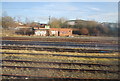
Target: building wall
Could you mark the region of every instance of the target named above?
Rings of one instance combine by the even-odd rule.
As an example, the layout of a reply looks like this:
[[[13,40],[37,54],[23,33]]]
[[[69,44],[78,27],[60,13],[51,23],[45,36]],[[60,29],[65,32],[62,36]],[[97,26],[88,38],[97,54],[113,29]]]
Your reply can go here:
[[[47,36],[47,31],[45,30],[35,30],[35,35],[42,36]]]
[[[58,36],[58,31],[56,30],[50,30],[52,31],[48,31],[50,32],[50,36]]]
[[[35,30],[35,35],[42,36],[72,36],[72,29],[66,28],[56,28],[44,29],[40,29],[34,28]]]
[[[51,28],[50,31],[50,36],[72,36],[72,29],[66,28]]]
[[[72,34],[72,30],[70,29],[61,29],[60,32],[60,34],[58,35],[63,36],[71,36]]]

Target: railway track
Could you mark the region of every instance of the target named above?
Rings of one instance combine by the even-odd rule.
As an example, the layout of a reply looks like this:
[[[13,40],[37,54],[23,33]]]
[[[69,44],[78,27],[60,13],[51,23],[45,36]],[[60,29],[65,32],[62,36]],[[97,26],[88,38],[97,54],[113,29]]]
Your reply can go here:
[[[59,81],[64,80],[71,81],[76,80],[74,81],[78,80],[76,81],[83,79],[99,79],[97,78],[83,78],[69,77],[50,77],[46,76],[45,78],[45,76],[41,76],[29,75],[20,75],[16,74],[18,75],[10,74],[2,74],[2,76],[11,77],[16,77],[22,79],[20,78],[27,79],[31,78],[29,79],[33,78],[32,79],[38,78],[36,79],[41,79],[42,81],[46,79],[48,81],[48,80],[52,81],[50,80],[54,81],[52,80]],[[106,79],[104,78],[98,78],[101,79]]]
[[[112,78],[112,75],[114,78],[114,74],[116,78],[118,74],[119,76],[120,71],[116,68],[120,66],[116,64],[110,65],[108,64],[109,65],[102,63],[104,64],[97,64],[93,63],[95,64],[87,63],[66,63],[69,61],[65,62],[54,62],[36,61],[27,61],[26,59],[24,60],[0,60],[1,64],[3,61],[4,63],[2,67],[4,70],[4,74],[0,75],[6,77],[8,77],[13,78],[11,77],[24,78],[42,78],[47,79],[45,78],[53,79],[56,81],[59,79],[78,80],[83,79],[87,79],[83,77],[78,78],[74,78],[77,76],[73,76],[73,78],[71,73],[70,77],[66,77],[68,75],[66,74],[65,73],[65,77],[50,77],[49,72],[47,76],[41,75],[37,76],[36,74],[43,71],[46,73],[46,71],[49,71],[49,70],[54,73],[55,71],[57,75],[57,72],[63,73],[61,72],[72,73],[80,73],[79,75],[84,76],[84,75],[81,75],[81,73],[85,73],[86,78],[87,76],[86,74],[88,73],[94,74],[94,76],[92,78],[91,75],[89,79],[95,79],[97,78],[95,77],[99,76],[97,79],[107,79],[104,77],[111,78]],[[105,49],[101,48],[97,47],[99,48],[93,47],[95,48],[89,47],[77,47],[57,46],[59,47],[53,46],[37,46],[37,44],[35,45],[22,45],[8,44],[4,43],[7,45],[2,45],[2,48],[0,49],[20,50],[30,50],[43,51],[47,51],[64,52],[70,52],[87,53],[109,53],[120,52],[115,48],[116,49],[106,48],[105,46]],[[22,41],[24,40],[29,42],[30,41],[47,41],[45,40],[52,42],[59,42],[64,41],[61,43],[70,42],[74,42],[84,44],[92,44],[101,45],[102,48],[102,44],[105,45],[103,44],[107,45],[107,47],[111,46],[111,44],[117,47],[117,41],[111,39],[110,41],[106,39],[104,40],[99,40],[101,41],[96,40],[76,39],[78,40],[71,38],[66,39],[66,37],[64,40],[60,38],[28,38],[20,37],[22,38],[17,37],[11,38],[13,37],[3,37],[4,40]],[[51,54],[33,53],[22,53],[0,52],[3,54],[11,54],[35,55],[35,56],[40,55],[49,55],[56,56],[71,57],[88,58],[109,58],[110,60],[115,59],[115,60],[120,58],[120,57],[107,57],[101,56],[97,57],[97,56],[72,55]],[[25,73],[26,75],[22,75],[24,74],[24,72],[26,72],[28,71],[31,73],[35,73],[33,74]],[[80,66],[81,66],[85,69],[83,69],[78,67]],[[34,66],[34,67],[30,65],[31,64],[35,65]],[[53,65],[53,67],[48,67],[51,65]],[[60,65],[60,68],[56,67]],[[111,69],[111,65],[113,68],[114,69]],[[45,63],[45,66],[42,66],[42,64],[44,65]],[[101,76],[102,74],[106,76]],[[79,66],[74,66],[75,65],[79,65]],[[91,67],[91,69],[88,68]],[[67,68],[65,67],[68,66]],[[74,69],[77,68],[79,69]],[[70,67],[71,69],[69,69]],[[100,74],[98,75],[96,74]],[[11,64],[8,64],[9,63]],[[13,63],[15,64],[12,64]],[[38,63],[40,64],[37,64]],[[72,65],[72,68],[71,67]],[[100,77],[102,78],[99,78]]]
[[[49,51],[62,52],[72,52],[85,53],[108,53],[119,52],[119,50],[115,50],[105,49],[97,49],[85,48],[87,49],[81,48],[76,48],[62,47],[57,47],[43,46],[33,46],[27,45],[29,46],[22,45],[24,46],[17,45],[19,46],[13,45],[3,45],[1,49],[5,49],[18,50],[30,50],[43,51]]]
[[[44,67],[40,67],[36,66],[38,67],[25,66],[21,65],[23,66],[17,66],[7,65],[3,65],[2,68],[5,69],[3,68],[7,69],[11,69],[15,70],[14,69],[22,71],[21,70],[21,69],[25,70],[29,70],[29,71],[33,70],[37,71],[38,69],[42,70],[46,70],[51,71],[49,70],[57,71],[72,72],[82,72],[97,73],[102,73],[107,74],[105,73],[109,74],[107,73],[113,73],[111,74],[115,75],[113,74],[118,75],[120,71],[106,70],[96,70],[92,69],[94,70],[90,69],[74,69],[60,68],[54,68]],[[103,66],[107,67],[114,66],[119,66],[117,65],[112,65],[98,64],[94,64],[80,63],[72,63],[58,62],[50,62],[36,61],[32,61],[18,60],[2,60],[2,62],[12,62],[16,63],[14,62],[19,63],[23,64],[22,63],[22,62],[27,63],[31,63],[29,64],[33,63],[37,63],[50,64],[55,64],[62,65],[60,64],[69,65],[73,65],[71,64],[76,65],[84,65],[92,67],[90,66],[96,66],[100,67]],[[69,77],[50,77],[48,76],[46,77],[42,75],[43,76],[39,75],[40,76],[33,75],[29,74],[31,75],[24,75],[18,74],[20,73],[14,74],[12,71],[12,74],[7,73],[9,74],[3,74],[1,75],[5,77],[9,77],[12,78],[10,77],[14,78],[12,77],[21,78],[26,78],[24,79],[28,78],[26,79],[32,78],[36,79],[36,78],[40,79],[42,78],[47,79],[45,78],[50,79],[56,79],[54,80],[59,79],[65,79],[65,80],[67,79],[72,80],[70,79],[74,80],[72,79],[76,80],[85,79],[87,78],[83,78],[79,77],[81,78],[77,77],[79,78]],[[91,77],[93,78],[88,78],[91,79],[105,79],[103,78],[99,78]]]
[[[107,70],[99,70],[85,69],[74,69],[60,68],[56,68],[42,67],[34,67],[20,66],[14,66],[2,65],[2,68],[14,68],[12,69],[17,68],[21,68],[26,69],[24,68],[33,69],[37,69],[50,70],[57,70],[61,71],[59,70],[66,71],[70,71],[68,72],[74,71],[74,72],[76,71],[85,72],[83,71],[88,72],[97,73],[95,72],[104,73],[117,73],[118,75],[119,71],[115,71]]]
[[[11,41],[3,40],[2,43],[3,46],[4,44],[7,45],[16,45],[23,46],[21,45],[30,46],[47,46],[51,47],[49,46],[54,47],[59,47],[74,48],[85,48],[100,49],[107,49],[116,50],[119,46],[116,44],[109,44],[111,45],[106,44],[92,43],[88,44],[84,43],[80,44],[82,43],[67,42],[51,42],[37,41]]]
[[[10,53],[6,52],[0,52],[2,54],[17,54],[21,55],[19,54],[24,55],[39,55],[37,56],[42,55],[46,55],[59,56],[69,57],[73,57],[86,58],[104,58],[115,59],[119,59],[120,57],[110,57],[106,56],[108,57],[102,56],[90,56],[78,55],[67,55],[55,54],[49,54],[37,53],[18,53],[8,52]]]
[[[118,42],[119,41],[115,38],[110,39],[112,38],[105,39],[107,38],[101,39],[103,38],[95,38],[95,39],[91,37],[85,38],[87,37],[79,38],[65,38],[67,37],[63,38],[59,38],[58,36],[58,38],[54,37],[56,38],[50,37],[45,37],[37,38],[39,37],[34,38],[33,36],[33,38],[29,37],[2,37],[3,40],[13,40],[24,41],[22,40],[29,41],[48,41],[57,42],[55,41],[60,42],[72,42],[83,43],[81,42],[88,43],[100,43],[113,44],[117,44],[114,42]],[[99,40],[98,41],[98,39],[99,39]]]
[[[33,61],[19,60],[3,60],[0,62],[14,62],[19,63],[17,62],[21,63],[25,62],[26,63],[39,63],[50,64],[54,64],[63,65],[61,64],[68,65],[81,65],[94,66],[100,66],[98,67],[103,66],[107,67],[114,66],[118,66],[120,65],[115,65],[101,64],[97,64],[93,63],[95,64],[85,63],[74,63],[60,62],[52,62],[38,61]]]

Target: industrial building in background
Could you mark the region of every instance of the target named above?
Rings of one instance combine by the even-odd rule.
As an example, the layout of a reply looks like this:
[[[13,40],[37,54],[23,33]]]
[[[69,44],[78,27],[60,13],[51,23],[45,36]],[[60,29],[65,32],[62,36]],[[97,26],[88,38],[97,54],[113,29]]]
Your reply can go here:
[[[41,24],[41,26],[39,27],[35,27],[33,28],[35,33],[35,35],[40,36],[72,36],[72,29],[68,28],[50,28],[50,26],[46,24]]]
[[[46,24],[40,24],[40,26],[28,27],[29,26],[19,25],[19,26],[15,28],[16,32],[16,34],[24,35],[28,35],[31,36],[29,35],[43,36],[69,36],[67,37],[72,36],[72,29],[70,28],[50,28],[50,25]]]

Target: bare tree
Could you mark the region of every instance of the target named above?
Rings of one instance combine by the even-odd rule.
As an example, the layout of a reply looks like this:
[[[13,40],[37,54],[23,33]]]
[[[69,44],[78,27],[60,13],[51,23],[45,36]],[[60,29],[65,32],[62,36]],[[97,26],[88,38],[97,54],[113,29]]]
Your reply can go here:
[[[30,24],[30,28],[31,27],[39,26],[38,23],[34,22],[31,22]]]
[[[84,35],[88,35],[89,34],[89,30],[86,28],[82,28],[80,31],[81,34]]]
[[[17,22],[21,22],[21,16],[17,16],[16,18]]]
[[[61,28],[66,20],[65,18],[53,18],[55,17],[51,18],[50,23],[51,27],[54,28]]]
[[[6,17],[2,17],[2,26],[3,28],[16,27],[17,25],[12,17],[8,16],[4,16]]]

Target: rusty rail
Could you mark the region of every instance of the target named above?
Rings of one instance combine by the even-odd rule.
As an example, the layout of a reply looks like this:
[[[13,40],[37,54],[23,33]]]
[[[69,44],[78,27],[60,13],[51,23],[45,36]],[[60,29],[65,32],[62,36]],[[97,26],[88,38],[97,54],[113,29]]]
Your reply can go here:
[[[18,75],[14,74],[4,74],[0,75],[1,76],[13,77],[17,77],[25,79],[36,79],[34,78],[39,79],[45,80],[45,79],[49,80],[47,79],[52,80],[58,81],[61,80],[59,81],[64,80],[71,81],[75,80],[88,79],[107,79],[105,78],[84,78],[70,77],[52,77],[46,76],[42,76],[28,75],[20,75],[16,74]]]
[[[26,69],[24,68],[33,69],[40,69],[53,70],[57,70],[70,71],[81,71],[85,72],[83,71],[95,73],[96,72],[109,73],[117,73],[118,75],[119,71],[115,71],[107,70],[98,70],[84,69],[74,69],[60,68],[55,68],[41,67],[34,67],[20,66],[13,66],[3,65],[2,68],[6,67],[7,68],[22,68]]]
[[[21,62],[30,63],[39,63],[50,64],[54,64],[63,65],[61,64],[70,65],[81,65],[94,66],[100,66],[98,67],[103,66],[109,67],[112,66],[118,66],[120,65],[115,65],[101,64],[97,64],[93,63],[95,64],[85,63],[74,63],[60,62],[52,62],[38,61],[33,61],[19,60],[2,60],[2,62],[6,61],[7,62],[18,62],[23,63]]]
[[[55,54],[50,54],[38,53],[18,53],[8,52],[10,53],[6,52],[0,52],[0,53],[5,54],[21,54],[34,55],[46,55],[59,56],[69,57],[73,57],[86,58],[104,58],[115,59],[119,59],[120,57],[111,57],[99,56],[90,56],[78,55],[67,55]]]
[[[8,46],[10,45],[4,45],[3,44],[2,49],[6,49],[19,50],[30,50],[43,51],[49,51],[62,52],[72,52],[85,53],[108,53],[119,52],[119,50],[115,50],[105,49],[92,49],[88,48],[90,49],[75,48],[68,48],[64,47],[66,48],[62,47],[57,47],[43,46],[29,46],[31,45],[25,46],[26,45],[20,46],[12,45]]]
[[[116,39],[98,39],[100,40],[96,39],[92,39],[91,36],[89,39],[79,38],[65,38],[67,37],[63,38],[59,38],[45,37],[38,37],[40,38],[36,37],[35,38],[33,37],[34,38],[28,37],[2,37],[3,40],[15,40],[24,41],[22,40],[31,41],[48,41],[57,42],[55,41],[60,42],[72,42],[83,43],[81,42],[88,43],[103,43],[112,44],[114,40],[115,41],[118,42],[118,40]],[[91,39],[90,40],[90,38],[91,38]]]

